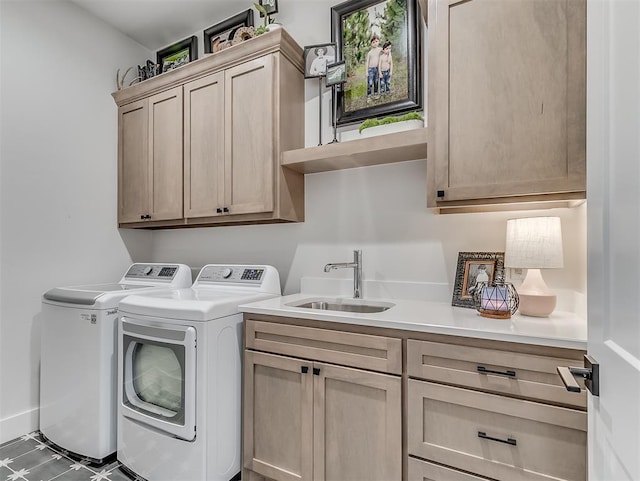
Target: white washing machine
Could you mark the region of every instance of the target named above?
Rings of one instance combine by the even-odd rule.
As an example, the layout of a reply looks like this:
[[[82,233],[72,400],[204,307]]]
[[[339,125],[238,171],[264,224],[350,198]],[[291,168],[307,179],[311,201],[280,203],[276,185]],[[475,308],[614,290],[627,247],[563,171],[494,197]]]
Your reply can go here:
[[[150,481],[227,481],[237,478],[241,468],[241,405],[242,315],[238,310],[238,305],[281,295],[279,272],[272,266],[206,265],[200,272],[192,288],[179,290],[172,293],[128,297],[120,303],[118,358],[118,431],[117,458],[127,470]]]
[[[121,299],[135,292],[140,295],[192,286],[191,268],[182,264],[132,264],[118,283],[53,288],[43,295],[42,311],[40,394],[40,432],[50,441],[73,454],[88,458],[94,462],[102,462],[116,451],[117,331],[118,304]]]

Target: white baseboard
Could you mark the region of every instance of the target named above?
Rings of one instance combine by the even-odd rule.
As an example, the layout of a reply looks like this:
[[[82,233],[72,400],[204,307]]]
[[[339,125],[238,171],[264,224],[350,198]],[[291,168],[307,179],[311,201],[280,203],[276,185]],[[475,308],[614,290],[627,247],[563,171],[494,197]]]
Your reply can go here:
[[[37,430],[39,426],[39,408],[33,408],[31,410],[0,420],[0,444]]]

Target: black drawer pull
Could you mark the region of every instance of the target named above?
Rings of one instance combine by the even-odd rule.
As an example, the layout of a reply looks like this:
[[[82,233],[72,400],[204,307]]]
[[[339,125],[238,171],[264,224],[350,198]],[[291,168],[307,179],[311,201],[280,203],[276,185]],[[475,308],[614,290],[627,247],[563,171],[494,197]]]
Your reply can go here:
[[[315,375],[319,375],[320,373],[320,368],[313,368],[313,374]]]
[[[308,373],[308,366],[301,366],[301,373],[305,374]]]
[[[507,438],[506,440],[493,437],[489,436],[484,432],[480,431],[478,431],[478,437],[480,438],[498,442],[514,446],[518,445],[516,439],[512,438]]]
[[[484,366],[477,366],[477,372],[481,373],[482,374],[491,374],[504,376],[514,378],[516,377],[516,372],[511,370],[503,371],[498,371],[486,369]]]

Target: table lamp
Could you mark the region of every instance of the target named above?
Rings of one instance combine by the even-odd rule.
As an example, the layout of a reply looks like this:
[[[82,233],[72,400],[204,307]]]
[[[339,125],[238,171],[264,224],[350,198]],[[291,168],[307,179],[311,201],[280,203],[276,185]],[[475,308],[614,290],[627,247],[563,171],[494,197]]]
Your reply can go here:
[[[546,284],[539,269],[563,268],[563,258],[561,224],[559,217],[536,217],[528,218],[511,219],[507,221],[507,229],[504,267],[517,268],[527,268],[527,273],[522,285],[518,288],[519,300],[519,310],[522,315],[538,317],[548,317],[556,307],[556,294]]]

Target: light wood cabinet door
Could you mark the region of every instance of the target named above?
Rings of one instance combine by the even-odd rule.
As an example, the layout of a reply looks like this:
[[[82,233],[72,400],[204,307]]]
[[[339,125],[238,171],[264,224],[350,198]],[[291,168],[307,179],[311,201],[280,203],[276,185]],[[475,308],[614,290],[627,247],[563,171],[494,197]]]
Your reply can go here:
[[[225,108],[227,125],[225,149],[225,205],[229,210],[229,214],[240,214],[270,212],[274,210],[275,166],[279,164],[279,155],[274,145],[276,107],[274,103],[275,80],[274,73],[274,55],[267,55],[225,70],[225,83],[226,101]]]
[[[182,89],[178,87],[157,94],[119,108],[119,223],[127,223],[178,219],[182,217],[182,171],[183,167],[182,136]]]
[[[260,476],[277,481],[311,480],[315,481],[348,480],[385,481],[402,479],[402,462],[401,381],[400,377],[247,350],[245,354],[244,403],[244,468]]]
[[[481,478],[469,473],[454,470],[444,466],[435,464],[422,460],[410,457],[408,460],[408,481],[485,481],[489,478]]]
[[[586,0],[429,0],[429,81],[428,206],[445,207],[534,200],[561,200],[585,198],[586,180]]]
[[[243,421],[244,467],[267,478],[280,481],[312,481],[313,445],[313,387],[312,362],[245,350],[244,365],[244,417]]]
[[[183,165],[183,125],[182,121],[183,103],[182,87],[177,87],[149,97],[149,136],[148,140],[150,191],[150,216],[152,221],[177,219],[183,218],[183,187],[182,183]]]
[[[587,413],[581,411],[416,380],[408,380],[408,454],[497,480],[546,481],[550,480],[585,481],[587,477],[586,469],[587,455]]]
[[[401,381],[399,377],[337,366],[314,363],[314,481],[347,480],[385,481],[402,479],[402,462]]]
[[[142,216],[150,211],[149,200],[149,171],[148,148],[148,102],[146,99],[119,107],[118,112],[118,135],[119,139],[118,148],[118,218],[120,223],[140,222]]]
[[[223,213],[225,185],[224,164],[226,121],[224,115],[224,72],[219,72],[184,85],[184,218],[215,216]]]

